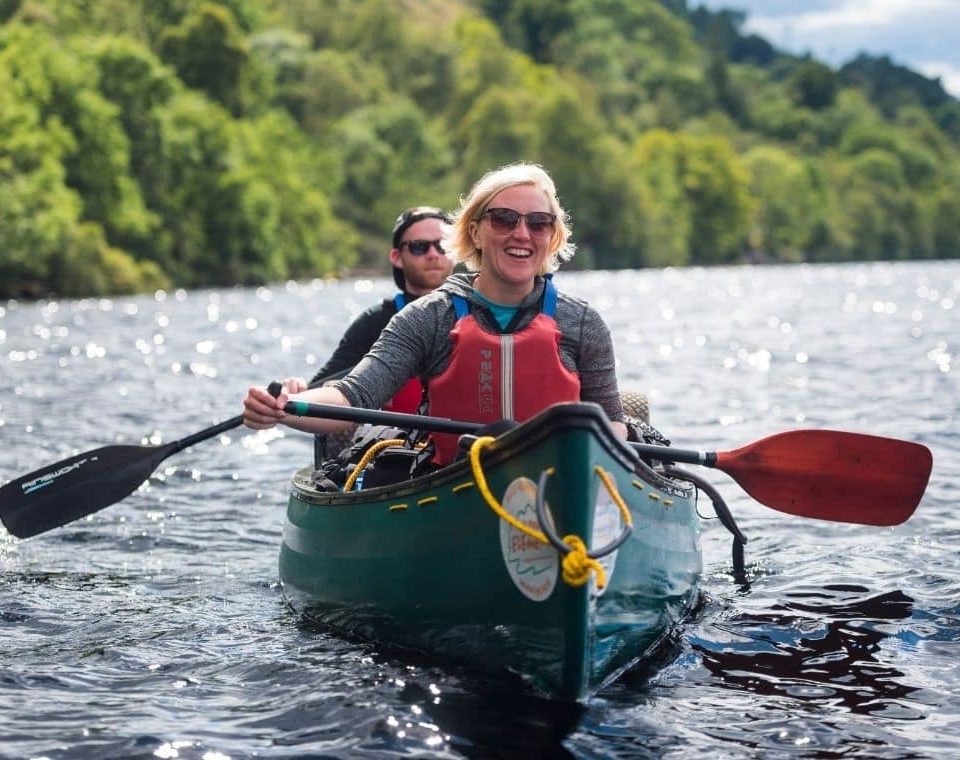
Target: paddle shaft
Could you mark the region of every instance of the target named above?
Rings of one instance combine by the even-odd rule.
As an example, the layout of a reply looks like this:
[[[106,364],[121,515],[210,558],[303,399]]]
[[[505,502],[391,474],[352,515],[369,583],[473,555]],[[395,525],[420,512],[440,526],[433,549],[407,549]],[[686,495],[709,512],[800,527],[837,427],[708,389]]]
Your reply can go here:
[[[482,426],[478,423],[462,421],[416,414],[394,412],[328,404],[312,403],[294,400],[287,403],[284,408],[285,413],[297,416],[363,423],[376,424],[438,432],[466,434],[476,433]]]
[[[479,423],[416,414],[367,410],[353,407],[327,404],[319,404],[300,401],[290,401],[285,406],[284,411],[295,416],[311,417],[363,423],[372,423],[439,432],[462,434],[476,434],[483,426]],[[717,459],[716,453],[679,449],[672,447],[629,442],[630,446],[642,456],[667,462],[679,462],[714,467]]]
[[[243,415],[238,415],[222,422],[176,441],[167,445],[171,447],[169,455],[180,451],[202,441],[207,440],[233,428],[238,427],[243,424]]]
[[[895,525],[904,521],[915,511],[925,490],[932,467],[932,456],[927,448],[916,443],[863,434],[826,430],[797,430],[775,434],[730,452],[705,452],[633,442],[629,444],[640,456],[666,463],[684,463],[716,468],[728,474],[756,500],[776,510],[803,517],[881,526]],[[481,424],[422,415],[374,411],[331,405],[292,401],[285,405],[285,412],[294,415],[391,425],[431,431],[466,434],[477,433]]]

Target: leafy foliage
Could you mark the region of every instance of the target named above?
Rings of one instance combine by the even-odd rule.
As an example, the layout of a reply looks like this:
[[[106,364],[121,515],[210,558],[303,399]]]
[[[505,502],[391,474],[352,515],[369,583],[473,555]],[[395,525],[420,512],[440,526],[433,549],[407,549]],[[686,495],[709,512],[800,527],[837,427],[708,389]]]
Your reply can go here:
[[[356,266],[386,270],[389,225],[400,208],[425,203],[451,207],[482,172],[516,160],[538,161],[550,169],[572,218],[579,253],[570,266],[610,268],[739,262],[948,257],[960,253],[960,105],[939,83],[881,58],[860,57],[837,71],[815,60],[784,55],[758,36],[742,34],[743,13],[690,8],[683,0],[150,0],[0,0],[0,296],[81,295],[337,275]]]

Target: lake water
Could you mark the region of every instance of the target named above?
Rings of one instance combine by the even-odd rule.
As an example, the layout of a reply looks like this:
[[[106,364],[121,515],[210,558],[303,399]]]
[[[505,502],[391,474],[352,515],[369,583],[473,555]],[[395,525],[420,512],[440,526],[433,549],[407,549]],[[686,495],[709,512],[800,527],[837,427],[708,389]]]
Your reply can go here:
[[[0,756],[64,758],[430,757],[925,758],[960,756],[960,366],[960,261],[558,274],[559,287],[591,301],[609,322],[618,350],[622,386],[649,394],[654,423],[681,448],[729,450],[783,429],[843,429],[922,442],[934,452],[934,471],[922,504],[910,522],[890,529],[799,519],[759,506],[721,471],[701,471],[721,491],[747,536],[747,584],[732,579],[729,534],[716,520],[705,522],[703,603],[655,663],[627,675],[583,705],[561,705],[519,693],[470,674],[300,625],[284,603],[276,572],[289,475],[312,457],[310,440],[296,432],[233,430],[164,461],[147,485],[123,501],[77,523],[20,542],[0,531]],[[113,443],[168,443],[238,413],[247,386],[296,374],[309,376],[331,351],[350,318],[391,289],[387,280],[278,285],[270,288],[168,293],[157,297],[0,304],[0,484],[78,452]]]

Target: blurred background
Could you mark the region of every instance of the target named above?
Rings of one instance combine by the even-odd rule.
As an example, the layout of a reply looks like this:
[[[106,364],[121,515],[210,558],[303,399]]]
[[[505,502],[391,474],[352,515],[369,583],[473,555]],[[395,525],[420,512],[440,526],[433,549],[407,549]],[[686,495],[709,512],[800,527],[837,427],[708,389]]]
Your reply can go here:
[[[960,103],[946,39],[959,11],[943,0],[911,2],[738,2],[739,10],[679,0],[161,0],[0,0],[0,297],[80,296],[271,282],[349,274],[385,274],[389,227],[400,208],[427,203],[450,208],[484,171],[515,160],[539,161],[554,175],[580,247],[574,268],[609,269],[764,262],[825,262],[948,258],[960,254]]]

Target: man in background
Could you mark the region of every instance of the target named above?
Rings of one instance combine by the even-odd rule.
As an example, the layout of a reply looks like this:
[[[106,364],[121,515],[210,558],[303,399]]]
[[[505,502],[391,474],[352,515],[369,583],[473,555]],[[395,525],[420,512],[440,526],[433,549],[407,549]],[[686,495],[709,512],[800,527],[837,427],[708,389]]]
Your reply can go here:
[[[291,394],[322,385],[348,373],[369,350],[391,318],[408,303],[435,290],[452,273],[453,263],[441,248],[442,224],[451,222],[449,216],[438,207],[420,206],[405,210],[397,218],[392,229],[392,248],[389,255],[393,268],[393,278],[399,290],[392,298],[385,299],[364,311],[348,326],[334,352],[308,383],[303,378],[288,378],[283,381]],[[383,407],[389,411],[417,414],[423,397],[423,389],[419,379],[413,378]],[[316,438],[315,457],[317,467],[326,458],[334,455],[350,443],[355,427]]]
[[[336,350],[310,381],[308,387],[316,387],[345,374],[367,353],[393,315],[413,300],[436,289],[451,273],[454,265],[441,248],[442,231],[441,224],[451,221],[446,213],[437,207],[421,206],[405,210],[395,221],[392,232],[392,248],[389,255],[393,268],[393,277],[399,291],[396,295],[370,307],[356,318],[346,330]],[[415,413],[421,401],[422,391],[418,380],[412,380],[384,408],[393,411]],[[292,393],[308,388],[304,382],[302,387]]]

